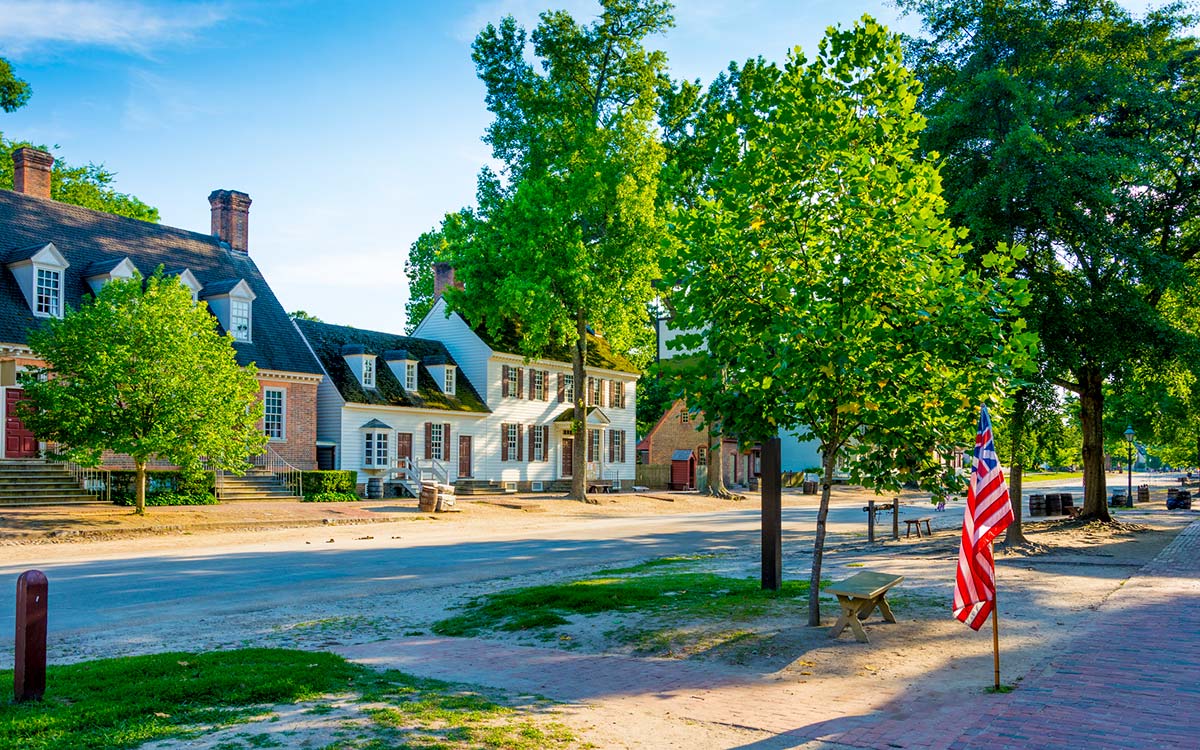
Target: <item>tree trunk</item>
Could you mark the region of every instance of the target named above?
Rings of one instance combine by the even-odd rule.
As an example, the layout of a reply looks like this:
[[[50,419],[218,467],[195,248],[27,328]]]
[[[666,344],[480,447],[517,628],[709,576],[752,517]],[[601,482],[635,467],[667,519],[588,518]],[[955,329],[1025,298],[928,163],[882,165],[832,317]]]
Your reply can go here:
[[[571,499],[578,500],[595,504],[599,502],[587,497],[587,449],[590,438],[587,428],[586,384],[586,372],[587,326],[584,312],[580,310],[576,313],[577,337],[572,357],[574,384],[573,446]]]
[[[1023,444],[1028,403],[1028,392],[1021,388],[1016,395],[1009,439],[1012,447],[1011,453],[1009,485],[1014,517],[1006,532],[1005,541],[1006,547],[1026,544],[1027,540],[1023,532],[1022,522],[1023,506],[1023,459],[1024,455]]]
[[[1081,517],[1111,522],[1111,518],[1107,509],[1103,435],[1103,378],[1097,371],[1086,367],[1079,374],[1081,415],[1084,499]]]
[[[135,460],[135,467],[136,471],[135,478],[136,485],[135,494],[135,513],[138,515],[144,515],[145,511],[145,500],[146,480],[145,461],[139,460]]]
[[[725,499],[742,499],[742,496],[729,491],[724,482],[723,473],[723,438],[719,435],[714,434],[710,425],[707,429],[708,443],[708,452],[706,485],[704,494]]]
[[[819,601],[823,547],[826,534],[827,517],[829,508],[832,480],[836,458],[836,452],[823,446],[822,455],[823,474],[820,503],[817,517],[810,582],[808,626],[820,626],[821,617]]]

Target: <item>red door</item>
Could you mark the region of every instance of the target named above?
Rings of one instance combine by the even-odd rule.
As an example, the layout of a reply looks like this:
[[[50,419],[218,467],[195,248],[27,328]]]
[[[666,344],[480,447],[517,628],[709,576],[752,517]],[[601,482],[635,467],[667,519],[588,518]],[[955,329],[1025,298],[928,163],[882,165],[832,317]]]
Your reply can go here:
[[[458,476],[461,478],[468,478],[472,477],[471,460],[472,437],[468,435],[460,435],[458,449],[459,449]]]
[[[15,415],[15,405],[26,398],[22,388],[6,388],[5,393],[5,457],[10,458],[33,458],[37,456],[38,443],[32,432],[29,431]]]
[[[397,463],[400,464],[406,459],[412,459],[412,453],[413,437],[412,433],[397,433],[396,438],[396,447]]]
[[[562,438],[561,478],[569,478],[573,476],[573,438]]]

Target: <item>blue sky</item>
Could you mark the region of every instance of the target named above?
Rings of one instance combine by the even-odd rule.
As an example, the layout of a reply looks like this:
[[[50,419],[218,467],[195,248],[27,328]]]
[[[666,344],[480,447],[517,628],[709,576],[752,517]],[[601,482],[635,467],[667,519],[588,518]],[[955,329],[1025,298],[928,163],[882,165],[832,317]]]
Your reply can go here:
[[[476,175],[490,155],[480,139],[489,119],[470,57],[470,42],[483,26],[511,13],[531,29],[540,10],[565,7],[578,19],[593,18],[599,5],[583,0],[482,0],[325,2],[253,0],[210,2],[154,2],[150,0],[0,0],[0,52],[34,88],[33,98],[22,111],[0,115],[0,129],[7,137],[55,145],[55,154],[73,163],[101,162],[118,174],[117,187],[160,208],[163,223],[203,232],[209,231],[208,193],[221,187],[251,194],[250,251],[288,311],[302,308],[330,322],[401,332],[407,285],[401,269],[410,243],[447,213],[472,202]],[[828,25],[850,23],[866,11],[891,26],[911,30],[916,26],[888,5],[860,0],[679,0],[674,30],[650,43],[668,53],[674,76],[709,80],[731,61],[759,55],[780,61],[795,44],[811,51]]]

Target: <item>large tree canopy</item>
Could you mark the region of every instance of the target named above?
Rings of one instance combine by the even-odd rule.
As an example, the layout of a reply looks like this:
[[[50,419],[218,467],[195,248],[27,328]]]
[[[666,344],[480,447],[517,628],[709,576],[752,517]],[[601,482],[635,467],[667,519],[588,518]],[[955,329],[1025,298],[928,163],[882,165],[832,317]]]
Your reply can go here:
[[[911,478],[931,489],[961,489],[961,482],[939,458],[970,441],[980,402],[996,402],[1032,343],[1013,314],[1024,298],[1023,283],[1007,278],[1014,258],[1003,245],[987,253],[985,276],[968,266],[959,233],[944,217],[938,172],[930,161],[915,155],[923,119],[913,111],[920,85],[902,64],[899,39],[867,17],[849,30],[830,30],[811,62],[796,52],[782,69],[753,60],[717,82],[698,126],[717,154],[704,179],[706,197],[677,216],[681,249],[666,277],[677,285],[671,297],[678,327],[701,332],[680,337],[683,346],[708,352],[704,373],[689,382],[690,402],[721,418],[721,430],[747,441],[766,440],[786,428],[821,441],[824,476],[811,577],[810,624],[820,624],[818,597],[824,535],[834,466],[841,465],[868,487],[893,488]]]
[[[485,168],[479,179],[478,207],[450,232],[443,226],[445,256],[466,288],[447,292],[447,301],[473,324],[499,334],[515,326],[524,355],[535,358],[551,348],[571,345],[575,383],[575,435],[583,436],[585,413],[585,356],[589,333],[602,334],[617,351],[627,350],[648,331],[646,306],[653,294],[651,283],[657,277],[662,228],[657,196],[663,153],[655,128],[658,80],[666,62],[662,53],[645,51],[641,41],[671,24],[669,4],[655,0],[603,0],[600,19],[582,26],[565,12],[544,12],[530,39],[511,16],[486,28],[474,42],[474,61],[487,90],[487,105],[495,118],[485,138],[503,169],[498,175]],[[586,498],[586,440],[574,440],[573,497]],[[529,40],[538,65],[528,62]]]
[[[1154,366],[1184,357],[1194,370],[1194,337],[1163,313],[1162,299],[1190,281],[1189,262],[1200,253],[1200,172],[1195,155],[1200,144],[1200,59],[1195,39],[1182,35],[1193,20],[1173,5],[1137,20],[1111,0],[901,0],[900,6],[921,15],[926,38],[911,41],[911,61],[925,85],[920,107],[929,119],[923,147],[941,155],[950,219],[968,228],[977,251],[984,254],[1003,242],[1024,244],[1030,250],[1020,265],[1034,298],[1028,319],[1041,338],[1041,371],[1046,381],[1079,394],[1085,488],[1084,515],[1106,520],[1104,461],[1105,383],[1129,377],[1134,362]],[[1129,415],[1116,415],[1122,430]]]
[[[57,444],[57,453],[86,465],[95,465],[105,449],[131,456],[137,469],[137,513],[145,512],[145,463],[156,457],[175,463],[190,472],[206,461],[211,468],[244,471],[248,456],[261,452],[267,441],[259,425],[263,409],[253,368],[238,367],[230,335],[221,336],[206,305],[193,303],[190,291],[175,277],[164,278],[160,272],[146,279],[110,280],[94,298],[30,333],[30,347],[47,366],[21,376],[29,400],[23,403],[23,422],[41,439]]]

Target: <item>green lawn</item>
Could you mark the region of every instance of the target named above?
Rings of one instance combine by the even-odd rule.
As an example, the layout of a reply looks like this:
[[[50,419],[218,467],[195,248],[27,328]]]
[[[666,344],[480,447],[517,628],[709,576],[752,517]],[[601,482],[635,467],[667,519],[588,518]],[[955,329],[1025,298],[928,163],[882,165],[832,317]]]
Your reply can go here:
[[[549,722],[535,722],[522,713],[469,690],[436,681],[418,679],[397,671],[378,672],[327,653],[264,649],[245,649],[197,654],[173,653],[110,659],[49,668],[45,701],[19,704],[0,702],[0,750],[77,750],[85,748],[133,748],[151,740],[198,735],[268,715],[271,706],[317,700],[327,696],[350,694],[361,706],[362,721],[355,736],[338,743],[337,747],[484,748],[524,748],[568,747],[575,740],[565,728]],[[246,742],[222,743],[222,747],[250,747],[256,744],[250,735]],[[12,686],[12,671],[0,671],[0,685]],[[279,739],[280,746],[304,741],[302,736]],[[307,713],[323,714],[320,703]]]
[[[1082,472],[1025,472],[1023,475],[1023,481],[1028,483],[1045,482],[1069,479],[1082,479]]]
[[[605,634],[615,642],[634,645],[637,651],[646,653],[669,649],[662,645],[677,639],[678,626],[685,623],[700,626],[696,638],[712,638],[712,626],[720,627],[723,637],[745,637],[738,624],[788,608],[807,606],[808,581],[785,581],[781,591],[763,591],[759,579],[733,578],[691,570],[700,557],[674,557],[654,560],[631,567],[601,571],[593,577],[558,584],[518,588],[477,597],[466,603],[461,614],[434,623],[432,630],[439,635],[469,637],[492,631],[528,631],[544,634],[569,623],[568,616],[619,613],[643,616],[637,625],[611,629]],[[685,632],[683,640],[692,637]]]

